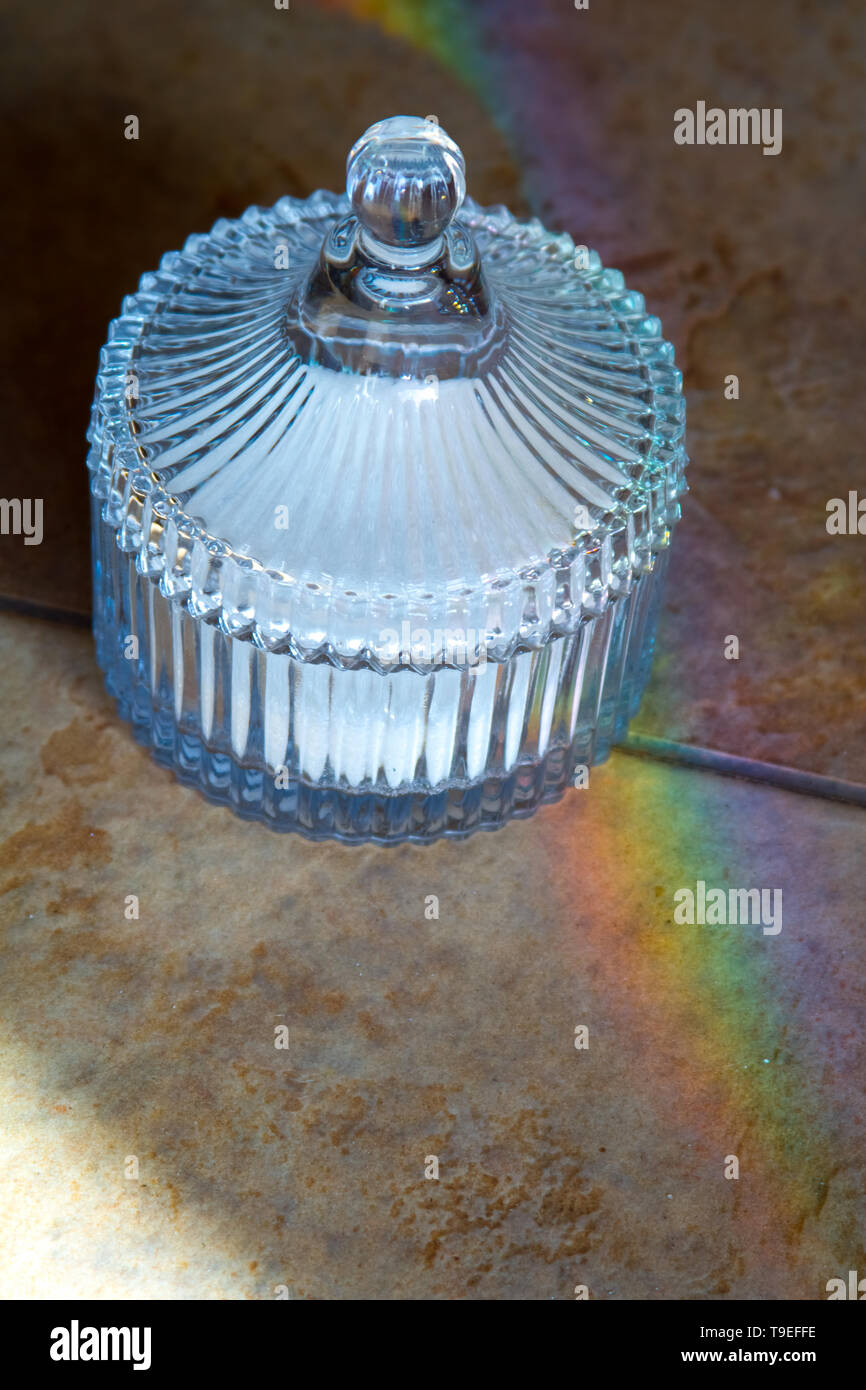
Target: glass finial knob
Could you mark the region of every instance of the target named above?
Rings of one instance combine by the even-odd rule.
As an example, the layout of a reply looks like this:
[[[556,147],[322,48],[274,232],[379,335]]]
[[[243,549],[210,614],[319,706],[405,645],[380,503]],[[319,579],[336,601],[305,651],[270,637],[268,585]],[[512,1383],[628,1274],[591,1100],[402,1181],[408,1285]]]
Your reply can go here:
[[[499,355],[506,341],[506,323],[483,277],[478,249],[469,227],[456,218],[466,196],[463,154],[434,118],[396,116],[374,123],[354,145],[347,159],[347,191],[351,208],[326,227],[319,258],[290,312],[292,340],[303,360],[357,373],[444,380],[483,372]]]
[[[353,147],[347,159],[347,193],[370,248],[379,247],[406,253],[421,247],[428,253],[441,237],[460,208],[465,194],[465,167],[461,150],[433,118],[399,116],[380,121],[369,128]]]

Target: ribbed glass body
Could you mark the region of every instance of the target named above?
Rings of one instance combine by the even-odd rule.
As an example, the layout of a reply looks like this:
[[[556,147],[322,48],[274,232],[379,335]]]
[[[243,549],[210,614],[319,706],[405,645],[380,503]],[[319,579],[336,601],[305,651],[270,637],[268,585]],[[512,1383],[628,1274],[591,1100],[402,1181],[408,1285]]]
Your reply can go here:
[[[95,627],[99,660],[122,716],[132,722],[137,737],[186,782],[247,817],[310,836],[395,842],[464,835],[531,812],[543,801],[556,800],[575,779],[575,769],[602,762],[636,710],[649,672],[668,551],[663,549],[625,595],[575,633],[505,660],[423,674],[405,669],[386,676],[367,669],[344,670],[267,651],[192,616],[182,598],[169,599],[136,565],[136,553],[119,549],[117,530],[102,520],[100,500],[93,499]]]

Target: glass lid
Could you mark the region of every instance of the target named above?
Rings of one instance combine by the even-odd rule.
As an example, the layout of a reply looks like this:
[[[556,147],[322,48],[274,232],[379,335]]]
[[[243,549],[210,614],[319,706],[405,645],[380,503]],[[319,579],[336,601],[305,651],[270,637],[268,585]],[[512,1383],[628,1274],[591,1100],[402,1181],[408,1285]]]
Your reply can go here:
[[[169,254],[125,302],[102,354],[90,433],[93,486],[122,549],[193,613],[265,648],[344,667],[432,669],[506,657],[573,630],[628,588],[667,542],[685,484],[681,377],[659,324],[619,274],[569,238],[466,199],[461,151],[434,121],[398,116],[372,126],[349,153],[346,196],[324,192],[250,210]],[[426,636],[405,650],[405,631]]]

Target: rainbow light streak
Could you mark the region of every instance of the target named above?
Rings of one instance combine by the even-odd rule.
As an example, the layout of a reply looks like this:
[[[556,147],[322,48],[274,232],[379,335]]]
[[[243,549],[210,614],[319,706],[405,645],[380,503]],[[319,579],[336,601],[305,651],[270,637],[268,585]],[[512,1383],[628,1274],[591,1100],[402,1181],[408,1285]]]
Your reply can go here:
[[[483,12],[483,6],[469,4],[464,0],[321,0],[321,9],[344,12],[359,20],[374,23],[390,36],[402,39],[434,57],[446,68],[455,73],[484,100],[495,117],[498,104],[493,98],[492,65],[484,50],[479,12]]]
[[[652,1107],[677,1150],[690,1145],[697,1169],[721,1171],[724,1154],[737,1153],[741,1166],[741,1181],[721,1184],[720,1213],[730,1206],[731,1230],[743,1222],[742,1243],[753,1250],[756,1213],[761,1226],[760,1252],[771,1278],[779,1267],[781,1242],[790,1261],[806,1222],[819,1214],[827,1195],[827,1184],[840,1165],[828,1138],[831,1124],[829,1101],[818,1092],[815,1074],[797,1059],[822,1056],[808,1000],[786,1005],[786,970],[802,968],[801,946],[791,939],[792,922],[776,937],[764,936],[759,926],[701,927],[674,924],[674,891],[703,879],[710,887],[771,886],[766,876],[774,827],[766,822],[768,803],[763,792],[754,788],[754,815],[742,813],[742,790],[736,804],[726,806],[722,780],[709,774],[650,764],[635,772],[633,759],[618,757],[614,766],[591,774],[597,804],[591,814],[568,823],[568,844],[560,821],[551,857],[562,855],[566,870],[550,874],[551,894],[564,893],[577,907],[579,937],[563,944],[576,976],[591,978],[609,1003],[611,1027],[630,1045],[640,1049],[636,1087],[651,1099]],[[596,897],[585,890],[596,879],[615,884],[615,901],[595,911]],[[842,1252],[828,1249],[822,1236],[828,1276],[834,1273]],[[788,823],[778,826],[780,839],[792,835]]]

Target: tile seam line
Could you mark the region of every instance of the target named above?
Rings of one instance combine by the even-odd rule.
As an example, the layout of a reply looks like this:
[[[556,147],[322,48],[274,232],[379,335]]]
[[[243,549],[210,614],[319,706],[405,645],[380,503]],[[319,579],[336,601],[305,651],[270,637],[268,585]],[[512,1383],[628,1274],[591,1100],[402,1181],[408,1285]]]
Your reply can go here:
[[[3,594],[0,598],[0,613],[32,618],[52,622],[61,622],[71,627],[82,628],[90,628],[92,624],[91,613],[78,609],[69,609],[44,603],[38,600],[31,600]]]
[[[630,734],[625,741],[616,745],[617,749],[627,754],[691,767],[774,786],[806,795],[866,806],[866,785],[803,771],[780,764],[775,764],[665,739]],[[91,616],[79,610],[69,610],[5,595],[0,597],[0,612],[50,621],[61,622],[75,628],[90,628]]]
[[[866,785],[786,766],[651,736],[629,734],[625,741],[616,745],[618,750],[629,755],[663,761],[751,781],[806,795],[858,805],[866,806]]]

